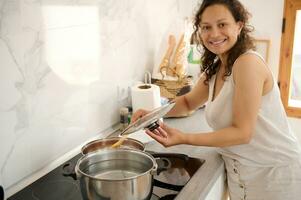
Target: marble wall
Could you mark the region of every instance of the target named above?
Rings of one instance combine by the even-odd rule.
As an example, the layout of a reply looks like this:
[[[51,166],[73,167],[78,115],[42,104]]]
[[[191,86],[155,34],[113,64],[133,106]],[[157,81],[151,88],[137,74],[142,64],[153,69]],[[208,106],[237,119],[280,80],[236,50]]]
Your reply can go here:
[[[182,20],[192,14],[197,4],[196,0],[52,0],[0,0],[0,152],[0,180],[6,189],[10,188],[21,180],[44,167],[62,155],[89,139],[102,134],[102,131],[110,127],[118,121],[118,108],[126,99],[120,98],[118,88],[130,86],[134,81],[142,80],[144,72],[152,69],[155,62],[156,53],[169,28],[173,26],[174,20]]]

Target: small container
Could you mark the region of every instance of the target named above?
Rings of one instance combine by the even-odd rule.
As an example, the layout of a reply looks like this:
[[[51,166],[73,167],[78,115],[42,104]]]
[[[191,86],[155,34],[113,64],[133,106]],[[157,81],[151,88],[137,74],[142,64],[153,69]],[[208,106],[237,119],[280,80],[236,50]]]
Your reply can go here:
[[[128,123],[130,124],[131,123],[132,113],[133,115],[133,110],[131,106],[129,106],[127,107],[129,112],[128,115]]]
[[[129,124],[129,109],[127,107],[123,107],[121,108],[120,109],[120,131],[123,131]]]

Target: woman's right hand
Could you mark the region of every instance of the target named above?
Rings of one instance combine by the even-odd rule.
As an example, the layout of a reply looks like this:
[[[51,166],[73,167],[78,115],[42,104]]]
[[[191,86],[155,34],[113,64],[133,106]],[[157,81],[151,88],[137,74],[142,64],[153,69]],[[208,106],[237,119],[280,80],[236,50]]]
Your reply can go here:
[[[138,119],[151,112],[151,111],[146,110],[142,109],[138,109],[137,111],[133,113],[131,120],[130,124],[131,123],[132,123],[138,120]]]
[[[167,147],[180,144],[184,144],[185,134],[179,130],[174,128],[172,128],[161,122],[160,121],[160,126],[154,130],[152,131],[151,131],[147,129],[146,132],[147,134],[158,142],[162,144],[163,146]]]

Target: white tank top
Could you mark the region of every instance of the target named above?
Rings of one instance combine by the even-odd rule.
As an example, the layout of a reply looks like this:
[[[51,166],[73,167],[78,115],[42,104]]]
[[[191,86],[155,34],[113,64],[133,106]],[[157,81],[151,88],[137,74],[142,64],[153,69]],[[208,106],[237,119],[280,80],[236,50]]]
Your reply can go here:
[[[300,161],[301,155],[301,148],[297,139],[290,129],[287,119],[286,114],[281,101],[280,93],[275,80],[271,91],[262,97],[261,104],[256,123],[252,138],[249,144],[236,145],[230,147],[218,148],[218,151],[223,155],[237,160],[242,164],[250,166],[280,166],[297,161]],[[206,120],[213,130],[216,130],[231,126],[232,122],[232,106],[234,91],[233,73],[228,77],[227,77],[222,88],[216,98],[212,101],[213,92],[216,75],[213,76],[209,82],[209,97],[205,108]],[[249,51],[244,54],[251,53],[256,55],[263,59],[257,52]]]

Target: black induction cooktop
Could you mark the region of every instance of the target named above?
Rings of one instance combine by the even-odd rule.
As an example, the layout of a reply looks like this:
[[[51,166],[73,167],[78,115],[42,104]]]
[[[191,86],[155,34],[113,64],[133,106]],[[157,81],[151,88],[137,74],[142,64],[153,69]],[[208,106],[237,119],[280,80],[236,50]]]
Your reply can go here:
[[[64,176],[64,166],[68,165],[75,166],[77,161],[82,155],[80,154],[74,157],[28,186],[7,199],[8,200],[84,200],[81,195],[81,192],[78,180],[74,180],[73,178]],[[167,200],[174,199],[180,191],[182,189],[192,176],[204,162],[204,160],[189,157],[183,154],[169,154],[153,152],[149,152],[158,158],[163,164],[168,158],[167,162],[170,162],[168,169],[161,170],[159,174],[154,176],[154,180],[153,194],[150,200]]]
[[[4,198],[4,190],[2,186],[0,184],[0,200],[3,200]]]

